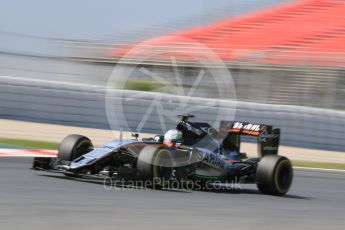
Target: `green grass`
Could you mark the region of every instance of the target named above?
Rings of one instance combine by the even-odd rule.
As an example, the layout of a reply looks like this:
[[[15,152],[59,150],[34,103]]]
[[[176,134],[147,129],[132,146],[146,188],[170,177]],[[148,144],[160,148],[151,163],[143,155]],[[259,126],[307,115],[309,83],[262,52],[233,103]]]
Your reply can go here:
[[[26,140],[20,139],[16,139],[0,138],[0,146],[3,145],[8,145],[18,147],[27,147],[31,148],[48,149],[58,149],[58,143],[42,141]],[[318,168],[331,169],[340,169],[345,170],[345,164],[337,163],[318,162],[302,161],[292,160],[292,162],[294,166],[303,167]]]
[[[155,91],[163,88],[165,85],[157,81],[141,80],[129,80],[125,83],[124,87],[125,89],[143,91]]]
[[[38,149],[58,149],[58,143],[42,141],[26,140],[20,139],[16,139],[0,138],[0,145],[11,145],[19,147],[40,148]]]

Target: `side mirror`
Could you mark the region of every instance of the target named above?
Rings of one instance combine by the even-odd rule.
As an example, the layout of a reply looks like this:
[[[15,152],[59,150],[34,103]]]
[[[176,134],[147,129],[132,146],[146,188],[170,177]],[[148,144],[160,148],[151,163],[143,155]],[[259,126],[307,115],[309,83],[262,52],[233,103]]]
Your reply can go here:
[[[138,140],[139,134],[137,133],[132,133],[131,136],[136,140]]]

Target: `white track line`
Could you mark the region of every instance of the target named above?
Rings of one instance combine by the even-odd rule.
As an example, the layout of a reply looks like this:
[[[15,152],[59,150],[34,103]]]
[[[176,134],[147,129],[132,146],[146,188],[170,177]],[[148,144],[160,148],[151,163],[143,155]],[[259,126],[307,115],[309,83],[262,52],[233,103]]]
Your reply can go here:
[[[332,169],[318,168],[302,167],[292,167],[295,169],[307,170],[314,171],[318,171],[333,172],[340,172],[345,173],[345,170],[339,169]]]
[[[23,82],[36,83],[47,84],[54,85],[67,86],[71,86],[83,88],[83,87],[96,88],[96,89],[101,88],[101,87],[90,84],[86,84],[73,82],[66,82],[53,80],[39,79],[30,78],[11,76],[6,76],[0,75],[0,79]]]

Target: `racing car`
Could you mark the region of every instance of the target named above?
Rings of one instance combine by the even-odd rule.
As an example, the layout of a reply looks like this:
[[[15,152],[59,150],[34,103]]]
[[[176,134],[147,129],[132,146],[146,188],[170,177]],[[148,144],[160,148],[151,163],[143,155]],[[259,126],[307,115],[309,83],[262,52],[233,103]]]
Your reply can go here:
[[[33,169],[60,173],[70,177],[80,178],[93,176],[103,178],[114,178],[123,180],[150,181],[153,188],[162,189],[168,187],[171,182],[189,181],[198,182],[204,186],[213,182],[229,183],[238,182],[256,184],[261,193],[273,195],[283,195],[288,192],[292,183],[293,175],[292,165],[289,159],[278,155],[278,151],[280,135],[280,130],[269,125],[235,121],[221,121],[219,131],[207,123],[190,121],[193,115],[184,114],[174,130],[170,130],[164,135],[157,135],[150,138],[139,138],[139,134],[133,134],[133,139],[123,139],[122,136],[99,147],[94,147],[90,139],[85,136],[73,134],[64,138],[59,147],[57,157],[48,158],[44,157],[36,157],[33,161]],[[247,136],[255,137],[258,144],[258,157],[248,159],[246,153],[240,152],[241,139]]]

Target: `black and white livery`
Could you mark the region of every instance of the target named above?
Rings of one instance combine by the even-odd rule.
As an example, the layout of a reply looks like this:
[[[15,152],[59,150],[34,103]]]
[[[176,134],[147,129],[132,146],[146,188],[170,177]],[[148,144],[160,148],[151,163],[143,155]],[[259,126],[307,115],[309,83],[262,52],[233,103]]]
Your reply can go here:
[[[181,119],[175,130],[169,132],[164,136],[157,135],[151,138],[145,138],[139,139],[138,134],[134,134],[132,139],[125,140],[121,137],[111,141],[99,147],[94,147],[90,139],[84,136],[73,134],[68,136],[61,142],[57,158],[34,158],[33,169],[61,173],[71,177],[79,178],[92,176],[103,178],[107,177],[131,181],[151,181],[154,188],[163,188],[168,187],[169,183],[183,181],[198,182],[204,185],[215,182],[228,183],[238,182],[245,183],[255,183],[260,191],[265,194],[278,195],[283,195],[289,191],[293,177],[293,171],[291,163],[286,157],[278,155],[278,150],[280,134],[280,130],[269,125],[232,121],[221,121],[219,131],[212,127],[207,123],[190,121],[193,115],[181,115]],[[246,153],[240,152],[241,139],[244,135],[255,137],[258,143],[258,157],[248,159]]]

